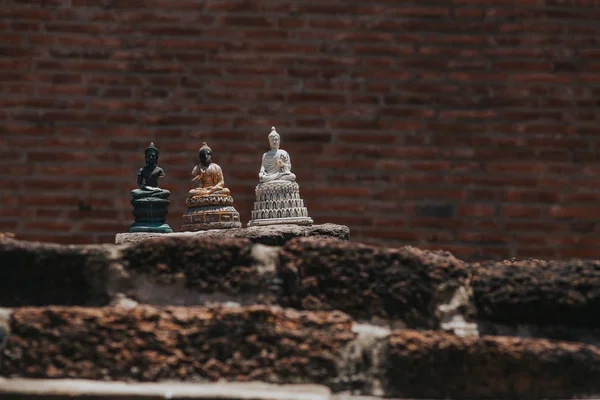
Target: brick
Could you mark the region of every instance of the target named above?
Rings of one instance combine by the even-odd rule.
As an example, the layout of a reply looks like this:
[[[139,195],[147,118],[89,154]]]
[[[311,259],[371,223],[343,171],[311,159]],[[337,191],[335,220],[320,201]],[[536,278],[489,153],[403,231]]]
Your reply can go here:
[[[554,69],[554,65],[550,62],[532,61],[503,61],[494,63],[494,67],[499,70],[506,71],[517,71],[524,72],[522,71],[539,72],[550,72]]]
[[[338,15],[342,16],[345,14],[351,15],[355,15],[356,9],[357,11],[357,6],[350,4],[346,5],[328,4],[302,4],[297,8],[297,12],[302,15],[307,14],[324,14],[329,16],[332,15]]]
[[[264,27],[270,27],[275,24],[266,17],[256,16],[226,16],[219,18],[218,23],[225,26],[241,26]]]
[[[450,167],[450,163],[446,161],[419,161],[417,162],[413,162],[409,165],[411,169],[417,171],[445,171]]]
[[[80,225],[78,229],[82,232],[95,232],[93,233],[100,232],[112,233],[119,232],[125,232],[130,224],[126,222],[119,223],[101,222],[97,223],[89,222],[85,222]]]
[[[359,198],[370,197],[372,194],[370,189],[366,188],[333,187],[320,188],[313,188],[309,191],[307,191],[311,196],[326,197],[338,197]]]
[[[0,12],[0,16],[9,18],[17,20],[26,20],[47,21],[52,20],[52,14],[49,10],[45,10],[40,8],[30,7],[19,8],[5,9]]]
[[[509,201],[527,202],[544,203],[556,203],[560,199],[561,195],[560,193],[554,191],[542,190],[518,190],[515,189],[511,190],[506,190],[504,193],[504,200]]]
[[[476,57],[480,55],[480,50],[476,49],[465,49],[448,47],[434,46],[419,46],[419,54],[429,56],[452,57]]]
[[[557,223],[551,222],[520,221],[507,221],[505,225],[507,230],[511,231],[522,232],[532,232],[536,233],[540,238],[539,232],[545,232],[545,234],[553,233],[558,232],[564,232],[565,228],[563,225]]]
[[[484,232],[460,232],[458,235],[458,239],[461,241],[471,243],[476,243],[482,245],[500,245],[507,244],[511,242],[511,238],[507,235],[490,233]],[[487,253],[490,254],[489,250]]]
[[[504,173],[527,174],[541,174],[545,172],[546,168],[544,164],[535,164],[530,162],[526,163],[522,163],[512,162],[509,163],[505,162],[491,162],[485,164],[485,170],[494,173]]]
[[[320,18],[318,19],[311,19],[309,22],[309,27],[317,29],[356,29],[362,27],[365,23],[361,21],[356,19],[346,19],[338,18],[334,19]]]
[[[82,82],[82,78],[80,75],[70,74],[55,74],[51,76],[50,77],[50,81],[54,84],[60,85],[73,84],[81,84]]]
[[[62,206],[72,206],[77,204],[78,200],[75,196],[63,195],[51,195],[42,194],[30,197],[26,197],[21,200],[22,204],[28,206],[39,206],[43,205]]]
[[[600,199],[600,195],[596,193],[564,193],[564,201],[570,204],[574,203],[583,202],[597,203]]]
[[[532,218],[530,219],[538,218],[541,214],[543,208],[538,205],[524,205],[508,204],[502,206],[501,212],[505,217],[512,218]]]
[[[550,74],[534,73],[528,74],[515,74],[512,78],[515,83],[543,83],[564,84],[571,83],[573,78],[569,75]]]
[[[474,8],[470,8],[466,7],[468,8],[453,8],[451,11],[453,16],[457,19],[479,19],[484,15],[484,11],[481,9]]]
[[[91,209],[93,210],[85,211],[78,210],[76,211],[69,211],[67,214],[67,218],[70,220],[81,220],[88,221],[92,219],[113,220],[122,219],[122,215],[123,213],[113,209],[107,209],[103,210]],[[129,215],[126,216],[129,217]]]
[[[458,215],[461,217],[476,217],[483,218],[494,217],[496,214],[496,208],[494,205],[484,204],[471,204],[467,205],[463,205],[458,208]]]
[[[437,186],[445,182],[445,180],[443,176],[439,174],[420,174],[410,173],[412,174],[407,174],[402,177],[406,185],[433,185]]]
[[[194,27],[172,26],[145,26],[139,30],[147,34],[159,36],[196,36],[201,35],[205,32],[202,29]]]
[[[388,240],[394,242],[413,243],[418,240],[418,234],[414,232],[410,231],[402,231],[397,229],[388,231],[381,229],[376,230],[368,230],[364,231],[364,234],[371,238],[378,239]]]
[[[461,46],[459,45],[476,46],[486,46],[489,40],[486,36],[469,34],[455,34],[450,33],[442,35],[434,34],[428,39],[431,43],[445,44],[454,45]]]
[[[385,116],[401,118],[429,118],[434,115],[434,111],[430,109],[418,108],[394,107],[381,107],[380,110],[380,115]]]
[[[387,44],[391,42],[394,37],[390,34],[386,33],[370,32],[366,32],[345,32],[337,33],[333,35],[332,40],[337,41],[345,41],[353,43],[360,43],[362,42],[370,44],[378,43]]]
[[[304,27],[305,23],[304,19],[303,18],[291,17],[288,17],[284,18],[280,18],[278,22],[278,26],[284,29],[295,29],[299,28]]]
[[[562,206],[556,205],[550,207],[548,213],[551,217],[562,218],[577,218],[585,220],[588,219],[596,219],[600,218],[600,207],[580,206]]]
[[[60,179],[45,180],[37,179],[31,179],[27,181],[27,186],[34,189],[46,191],[56,191],[83,190],[86,182]]]
[[[289,95],[289,102],[322,102],[345,103],[347,97],[341,94],[327,93],[293,93]]]
[[[403,7],[401,8],[397,8],[391,11],[390,15],[397,17],[404,18],[408,17],[421,18],[440,18],[445,17],[450,15],[450,7]]]
[[[41,222],[26,223],[23,229],[30,230],[42,231],[61,232],[70,232],[74,226],[72,224],[65,222],[50,222],[52,221],[43,222],[39,221]]]
[[[17,230],[19,226],[18,222],[14,221],[4,221],[0,220],[0,230],[5,231],[9,231],[11,232]]]
[[[0,46],[0,53],[5,57],[24,57],[29,58],[38,56],[38,51],[34,49],[30,48],[20,48],[12,46],[11,47],[5,46]]]
[[[375,55],[382,55],[395,57],[402,56],[407,56],[412,54],[413,50],[412,46],[392,45],[380,45],[367,44],[363,45],[353,45],[354,53],[362,56]]]
[[[307,58],[303,60],[303,64],[310,65],[315,65],[321,67],[325,67],[346,66],[346,67],[359,65],[362,59],[354,57],[330,56],[332,57],[315,57]]]
[[[177,24],[183,22],[181,17],[175,14],[168,14],[146,11],[141,11],[137,11],[129,12],[123,12],[119,14],[121,20],[127,23],[173,23]]]
[[[80,234],[62,234],[50,233],[46,234],[42,233],[24,233],[18,235],[18,239],[22,240],[31,241],[37,241],[50,243],[65,244],[89,244],[93,243],[93,238],[91,237]]]
[[[261,11],[261,6],[257,3],[244,1],[228,0],[223,1],[213,2],[208,2],[205,6],[206,11],[219,12],[244,12]]]
[[[172,38],[161,38],[158,42],[159,45],[166,49],[173,50],[175,49],[180,50],[188,50],[192,51],[205,50],[216,50],[220,48],[220,43],[211,41],[204,39],[180,38]],[[195,34],[200,34],[203,32],[198,32]],[[172,34],[175,32],[171,32]]]
[[[596,245],[597,246],[585,248],[579,246],[576,248],[569,247],[567,248],[561,248],[556,251],[557,257],[563,259],[577,258],[580,259],[600,259],[600,247]]]

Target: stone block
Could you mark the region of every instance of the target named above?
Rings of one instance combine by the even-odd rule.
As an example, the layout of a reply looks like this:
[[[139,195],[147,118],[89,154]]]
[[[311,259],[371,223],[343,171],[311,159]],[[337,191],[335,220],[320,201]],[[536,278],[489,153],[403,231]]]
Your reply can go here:
[[[169,237],[205,237],[228,238],[239,238],[248,239],[255,243],[270,245],[281,246],[289,240],[295,237],[309,237],[332,238],[338,239],[346,241],[349,240],[350,232],[348,227],[343,225],[329,224],[325,224],[309,226],[301,226],[293,224],[281,224],[283,225],[261,226],[257,226],[235,229],[216,229],[193,232],[180,232],[168,234],[146,233],[121,233],[116,235],[115,244],[122,244],[135,243],[149,239]]]

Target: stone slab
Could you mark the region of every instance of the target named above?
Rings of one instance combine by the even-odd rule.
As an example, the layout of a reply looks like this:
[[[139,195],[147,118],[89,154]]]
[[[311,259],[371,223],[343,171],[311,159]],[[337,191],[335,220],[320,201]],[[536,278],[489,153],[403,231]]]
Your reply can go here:
[[[291,383],[321,384],[338,376],[338,363],[345,345],[355,339],[350,316],[337,312],[300,312],[293,310],[262,306],[238,307],[161,307],[140,306],[132,308],[116,307],[91,308],[67,307],[17,308],[10,315],[10,334],[5,342],[0,361],[0,376],[15,378],[35,378],[108,380],[150,382],[174,380],[192,382],[215,381],[220,379],[240,381],[263,381],[276,384]]]
[[[448,252],[424,251],[414,247],[392,248],[375,247],[351,242],[326,242],[307,238],[290,241],[282,248],[280,274],[285,290],[280,304],[285,306],[306,309],[338,309],[360,319],[369,320],[375,317],[390,320],[402,320],[410,327],[435,328],[438,322],[433,305],[436,301],[440,285],[457,286],[463,285],[467,277],[466,265]]]
[[[391,397],[410,397],[440,399],[509,399],[531,400],[546,399],[566,399],[586,397],[597,398],[600,393],[600,349],[594,346],[578,343],[536,339],[497,337],[462,337],[430,331],[396,330],[389,335],[386,359],[390,367],[386,371],[386,394]]]
[[[83,398],[87,399],[118,400],[132,399],[143,400],[171,399],[226,400],[330,400],[330,392],[327,387],[319,385],[276,385],[259,382],[250,382],[246,383],[236,382],[202,383],[169,382],[153,383],[103,382],[90,380],[58,379],[54,380],[44,379],[0,378],[0,398],[39,399],[65,400]]]
[[[473,291],[473,303],[478,311],[476,316],[480,319],[506,324],[533,324],[545,326],[553,326],[564,325],[570,327],[600,328],[600,319],[591,316],[597,314],[600,309],[600,260],[574,260],[548,261],[531,259],[531,260],[471,263],[467,266],[472,272],[471,284]]]
[[[412,247],[394,248],[375,247],[342,240],[323,240],[324,236],[292,238],[281,247],[256,244],[249,239],[207,237],[191,233],[163,235],[161,240],[145,240],[131,245],[62,245],[15,240],[10,238],[0,239],[0,307],[42,306],[46,305],[101,306],[120,301],[122,295],[143,304],[166,305],[205,305],[213,303],[270,304],[309,310],[341,310],[360,320],[376,321],[419,329],[441,327],[438,305],[450,302],[452,293],[464,292],[464,302],[453,307],[468,322],[476,322],[480,334],[533,337],[578,341],[600,345],[600,326],[596,317],[600,300],[600,261],[584,260],[465,263],[446,252],[427,251]],[[293,233],[302,228],[292,225]]]
[[[284,225],[293,224],[298,225],[309,226],[313,224],[313,220],[308,217],[297,217],[293,218],[277,218],[261,219],[257,219],[249,221],[247,225],[248,227],[259,226],[280,225]]]
[[[6,239],[0,239],[0,307],[11,307],[45,305],[55,304],[60,305],[102,305],[110,302],[110,297],[105,290],[110,266],[117,251],[117,245],[64,245]]]
[[[324,224],[308,226],[303,226],[292,224],[280,224],[282,225],[259,226],[255,226],[237,229],[210,230],[193,232],[179,232],[167,234],[149,233],[120,233],[116,235],[115,244],[125,244],[136,243],[150,239],[169,237],[205,237],[228,238],[241,238],[248,239],[255,243],[278,246],[282,246],[289,240],[296,237],[315,237],[331,238],[348,241],[350,236],[350,231],[347,226],[334,224]]]
[[[600,394],[600,348],[583,344],[548,340],[499,337],[462,337],[433,331],[398,330],[392,331],[356,323],[345,314],[338,312],[302,312],[276,307],[142,307],[112,307],[96,308],[62,307],[22,308],[13,310],[10,316],[10,333],[0,354],[0,376],[15,378],[87,379],[98,381],[149,382],[185,381],[191,383],[222,380],[231,381],[260,381],[279,384],[297,383],[326,385],[334,392],[351,391],[356,394],[397,398],[464,399],[566,399]]]

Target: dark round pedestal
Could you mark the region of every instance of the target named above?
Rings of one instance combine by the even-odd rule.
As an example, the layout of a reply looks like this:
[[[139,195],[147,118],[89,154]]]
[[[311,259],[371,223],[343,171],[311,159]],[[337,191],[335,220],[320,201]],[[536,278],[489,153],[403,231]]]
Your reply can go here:
[[[135,221],[129,228],[129,232],[142,232],[165,233],[169,233],[173,232],[170,226],[166,223],[166,219],[170,202],[167,198],[149,197],[145,198],[132,199],[131,203],[134,207],[133,213]]]

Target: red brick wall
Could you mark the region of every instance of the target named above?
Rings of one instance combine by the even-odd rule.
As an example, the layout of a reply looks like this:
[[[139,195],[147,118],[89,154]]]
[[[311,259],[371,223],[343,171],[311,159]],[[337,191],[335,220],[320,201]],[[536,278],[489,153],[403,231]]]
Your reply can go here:
[[[249,218],[261,155],[268,148],[267,135],[274,124],[282,136],[282,148],[289,151],[309,212],[317,223],[333,222],[351,226],[352,240],[448,249],[461,256],[600,257],[600,165],[598,161],[600,73],[600,1],[504,0],[389,1],[317,0],[4,0],[0,2],[0,168],[0,230],[15,232],[19,238],[66,242],[110,242],[132,222],[129,191],[135,187],[136,169],[143,165],[143,150],[153,140],[161,152],[160,163],[167,173],[161,185],[173,192],[168,222],[178,231],[191,171],[203,140],[210,144],[245,223]]]

